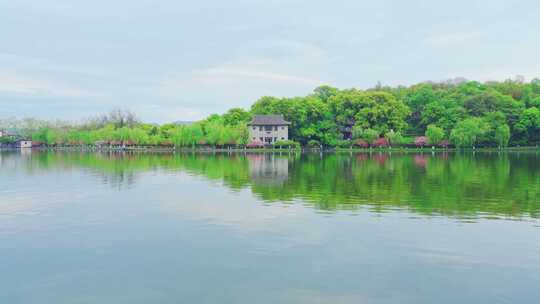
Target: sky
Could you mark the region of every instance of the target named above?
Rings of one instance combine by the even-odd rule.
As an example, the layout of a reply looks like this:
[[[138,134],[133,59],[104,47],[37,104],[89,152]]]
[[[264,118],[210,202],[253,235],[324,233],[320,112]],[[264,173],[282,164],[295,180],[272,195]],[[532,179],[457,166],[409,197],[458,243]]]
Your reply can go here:
[[[202,119],[212,113],[222,113],[233,107],[247,108],[261,96],[300,96],[308,94],[317,86],[327,84],[341,88],[369,88],[380,82],[385,85],[408,85],[428,80],[437,81],[458,77],[476,80],[503,80],[520,74],[528,80],[540,76],[540,1],[474,0],[385,0],[373,1],[351,0],[230,0],[226,1],[144,0],[0,0],[0,119],[7,117],[74,120],[105,113],[116,108],[130,109],[145,121],[159,123]]]

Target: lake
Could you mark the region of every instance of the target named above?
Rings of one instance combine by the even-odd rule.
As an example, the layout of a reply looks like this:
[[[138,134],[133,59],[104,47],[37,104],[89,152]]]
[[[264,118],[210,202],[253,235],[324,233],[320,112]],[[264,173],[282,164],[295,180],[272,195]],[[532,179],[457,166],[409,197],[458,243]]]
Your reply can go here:
[[[0,153],[0,303],[101,303],[453,303],[540,303],[540,153],[528,153],[316,154],[147,154],[5,151]]]

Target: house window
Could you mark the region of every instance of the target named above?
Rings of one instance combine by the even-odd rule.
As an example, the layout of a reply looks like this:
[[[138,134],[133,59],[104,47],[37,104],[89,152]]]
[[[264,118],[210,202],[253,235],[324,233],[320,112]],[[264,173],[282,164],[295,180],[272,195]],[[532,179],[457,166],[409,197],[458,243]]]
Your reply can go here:
[[[277,141],[277,137],[274,137],[273,140],[275,143]]]
[[[280,128],[283,130],[285,130],[285,127],[283,126]]]
[[[255,141],[256,139],[256,137],[253,137],[252,140]]]
[[[263,137],[260,137],[260,141],[263,142]]]
[[[278,126],[274,126],[274,130],[277,131],[278,130]]]
[[[272,131],[273,130],[273,126],[265,126],[265,130],[268,131]]]
[[[284,140],[286,138],[282,137],[281,136],[281,140]]]
[[[261,131],[263,131],[263,126],[260,126],[259,129]]]
[[[254,126],[253,129],[254,130],[258,129]]]

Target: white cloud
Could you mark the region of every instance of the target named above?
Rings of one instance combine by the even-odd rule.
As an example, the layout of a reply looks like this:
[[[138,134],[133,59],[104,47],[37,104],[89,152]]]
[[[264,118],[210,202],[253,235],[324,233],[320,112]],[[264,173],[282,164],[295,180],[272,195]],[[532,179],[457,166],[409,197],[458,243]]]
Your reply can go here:
[[[194,72],[194,78],[200,81],[215,83],[235,81],[243,81],[246,79],[256,79],[265,81],[294,83],[306,85],[316,85],[324,82],[307,77],[264,70],[252,66],[234,65],[225,65]]]
[[[446,75],[456,75],[474,79],[503,79],[519,74],[529,77],[540,74],[536,66],[531,67],[540,49],[539,39],[531,39],[539,25],[540,2],[531,0],[515,3],[502,0],[478,0],[447,3],[418,0],[406,2],[393,0],[371,1],[344,1],[330,7],[326,1],[258,1],[236,0],[225,2],[203,0],[191,3],[171,0],[105,1],[63,0],[53,1],[19,0],[0,3],[0,18],[6,26],[0,28],[0,91],[12,94],[19,99],[0,109],[0,116],[12,115],[24,108],[27,115],[53,118],[74,119],[82,111],[104,111],[112,107],[140,108],[141,119],[155,121],[155,117],[177,117],[183,119],[225,111],[232,107],[248,107],[261,96],[298,96],[310,93],[318,84],[327,83],[341,88],[352,87],[366,88],[380,81],[384,84],[411,84],[418,81],[443,79]],[[79,96],[90,96],[93,101],[73,100]],[[149,103],[160,107],[144,108]]]
[[[0,92],[5,93],[30,95],[45,96],[74,97],[85,97],[96,96],[94,94],[81,89],[68,86],[63,84],[48,80],[40,79],[35,79],[9,74],[0,74]]]
[[[158,94],[163,98],[177,100],[177,105],[182,104],[182,109],[178,111],[180,119],[201,118],[211,113],[225,112],[230,107],[248,107],[256,100],[262,96],[268,95],[279,96],[294,96],[298,94],[307,94],[324,81],[300,75],[284,72],[287,70],[282,70],[275,64],[261,60],[247,63],[227,63],[183,74],[171,75],[165,78],[156,86],[148,88],[148,93]],[[185,111],[188,107],[192,111]]]
[[[149,104],[142,104],[138,106],[132,107],[132,109],[135,113],[144,115],[144,119],[150,122],[163,122],[186,121],[194,121],[199,120],[205,117],[206,113],[202,113],[197,107],[193,107],[178,105],[171,105]]]
[[[458,33],[451,33],[435,35],[427,38],[423,42],[427,44],[434,47],[446,47],[462,45],[470,41],[478,39],[482,36],[479,32],[460,32]]]

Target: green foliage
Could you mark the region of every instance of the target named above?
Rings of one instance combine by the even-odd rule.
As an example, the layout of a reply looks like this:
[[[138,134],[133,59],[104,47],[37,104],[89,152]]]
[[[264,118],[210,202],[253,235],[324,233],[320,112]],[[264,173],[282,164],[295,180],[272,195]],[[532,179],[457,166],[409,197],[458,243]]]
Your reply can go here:
[[[273,146],[277,148],[284,149],[295,149],[300,147],[300,144],[294,141],[288,140],[283,140],[275,142]]]
[[[363,128],[359,126],[355,126],[353,129],[353,135],[354,139],[362,139],[366,141],[367,143],[371,144],[380,136],[380,132],[377,131],[372,129],[363,129]]]
[[[436,145],[440,143],[444,138],[445,134],[443,129],[438,127],[435,125],[429,125],[427,128],[425,135],[428,139],[430,145]]]
[[[246,126],[255,114],[281,114],[289,123],[289,138],[303,145],[316,141],[325,146],[340,146],[351,134],[354,140],[362,139],[371,144],[376,139],[384,135],[392,145],[411,144],[415,138],[425,134],[433,145],[449,135],[451,141],[458,146],[536,145],[540,143],[540,80],[536,79],[527,84],[522,79],[483,83],[457,79],[440,83],[422,83],[408,87],[376,87],[368,90],[348,89],[341,90],[327,85],[318,87],[309,96],[288,98],[265,96],[256,101],[249,111],[235,107],[222,115],[214,114],[203,120],[190,125],[165,124],[161,126],[141,123],[128,111],[116,110],[107,115],[90,120],[84,124],[74,126],[64,123],[55,123],[26,119],[18,121],[0,121],[0,128],[12,128],[15,124],[22,135],[50,145],[90,145],[98,141],[144,145],[157,145],[170,142],[182,147],[191,147],[202,145],[225,147],[246,145],[250,134]],[[406,139],[400,134],[407,134]]]
[[[483,135],[488,131],[488,127],[481,119],[477,118],[468,118],[463,121],[459,122],[456,127],[451,131],[450,139],[455,146],[460,147],[469,147],[474,146],[477,142],[479,137]]]
[[[404,139],[400,132],[395,132],[392,130],[389,131],[389,132],[385,134],[385,138],[388,139],[389,143],[394,146],[397,146],[403,144]]]
[[[399,100],[391,94],[386,92],[364,92],[356,90],[345,90],[329,98],[330,109],[334,112],[338,126],[343,127],[349,125],[353,121],[355,126],[366,129],[375,129],[382,133],[385,133],[391,130],[399,131],[404,130],[407,126],[406,118],[410,113],[409,109],[402,100]]]
[[[239,108],[233,108],[223,115],[223,122],[225,125],[234,126],[234,125],[247,124],[251,119],[251,113],[248,112],[243,109]]]
[[[314,95],[318,98],[324,102],[327,102],[329,98],[337,94],[339,91],[338,89],[327,85],[323,85],[314,89]]]
[[[501,125],[496,128],[495,131],[495,137],[500,147],[505,147],[507,146],[510,139],[510,130],[509,126],[505,124],[506,125]]]
[[[201,124],[195,124],[187,125],[176,127],[175,129],[169,130],[170,137],[176,146],[185,147],[192,147],[199,144],[199,142],[204,138],[204,133]]]
[[[339,130],[332,113],[328,104],[315,96],[308,96],[301,98],[284,98],[280,99],[272,97],[264,97],[260,99],[252,106],[251,111],[254,114],[282,114],[286,120],[290,122],[289,130],[289,134],[292,139],[306,145],[309,140],[316,140],[326,145],[333,145],[340,137]]]
[[[13,138],[5,136],[1,137],[0,138],[0,144],[9,144],[15,142],[15,140]]]
[[[315,148],[319,148],[320,146],[321,145],[319,141],[315,140],[310,140],[308,143],[308,147]]]
[[[343,148],[351,148],[353,146],[354,142],[355,141],[347,140],[340,140],[336,143],[336,147]]]
[[[520,135],[524,137],[528,143],[538,143],[540,140],[540,112],[539,108],[533,107],[523,111],[521,116],[515,127],[516,131],[518,131]]]

